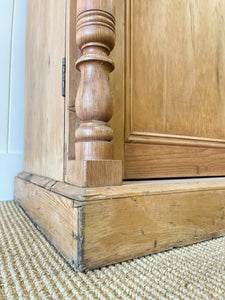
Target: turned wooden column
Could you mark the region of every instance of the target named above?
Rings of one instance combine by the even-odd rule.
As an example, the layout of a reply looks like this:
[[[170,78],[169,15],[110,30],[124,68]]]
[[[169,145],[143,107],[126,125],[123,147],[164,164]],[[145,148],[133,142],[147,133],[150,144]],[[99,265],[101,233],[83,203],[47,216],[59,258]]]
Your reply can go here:
[[[77,19],[76,38],[77,44],[82,51],[82,55],[75,65],[81,73],[81,77],[76,99],[76,111],[81,123],[75,134],[76,141],[75,148],[76,159],[81,160],[94,160],[98,159],[103,160],[112,159],[113,155],[113,146],[112,142],[113,136],[113,132],[107,122],[111,119],[113,111],[112,108],[113,103],[109,85],[109,74],[114,68],[114,63],[108,56],[114,46],[115,40],[115,19],[113,15],[113,1],[86,1],[78,1],[77,8],[78,15]],[[99,3],[104,2],[104,7]]]
[[[80,120],[80,125],[75,132],[75,152],[76,162],[73,163],[73,170],[74,174],[66,177],[71,183],[86,186],[117,185],[122,183],[122,172],[121,161],[113,160],[113,131],[107,122],[112,118],[113,112],[113,102],[109,84],[109,74],[114,68],[114,64],[109,55],[114,46],[115,40],[115,20],[113,11],[114,9],[112,0],[77,0],[77,8],[76,41],[83,54],[76,63],[76,67],[81,73],[80,83],[78,87],[75,106],[77,115]],[[83,180],[81,175],[77,176],[78,169],[83,170]]]

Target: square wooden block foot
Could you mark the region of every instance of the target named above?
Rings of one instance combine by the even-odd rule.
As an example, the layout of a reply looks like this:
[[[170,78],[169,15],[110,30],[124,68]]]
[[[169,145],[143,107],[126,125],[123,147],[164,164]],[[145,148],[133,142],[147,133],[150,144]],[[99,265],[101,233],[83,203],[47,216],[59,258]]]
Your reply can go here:
[[[116,185],[122,185],[122,162],[118,160],[77,160],[71,160],[67,162],[67,169],[66,182],[75,185],[83,187],[111,186]]]
[[[55,247],[61,252],[71,265],[81,270],[91,269],[165,250],[225,235],[225,178],[190,179],[186,180],[168,180],[137,182],[127,182],[120,186],[110,187],[83,188],[22,172],[15,179],[15,200],[28,214]]]

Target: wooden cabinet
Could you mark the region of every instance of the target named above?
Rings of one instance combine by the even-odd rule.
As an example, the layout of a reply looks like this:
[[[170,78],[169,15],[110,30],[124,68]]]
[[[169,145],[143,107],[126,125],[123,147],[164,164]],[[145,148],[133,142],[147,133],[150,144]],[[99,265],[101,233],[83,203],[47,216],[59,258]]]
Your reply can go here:
[[[73,266],[82,270],[101,266],[143,255],[207,239],[225,234],[225,128],[225,25],[225,0],[177,0],[144,0],[108,1],[92,0],[84,1],[41,0],[28,2],[26,50],[24,157],[24,171],[15,178],[15,199],[41,228],[44,233]]]

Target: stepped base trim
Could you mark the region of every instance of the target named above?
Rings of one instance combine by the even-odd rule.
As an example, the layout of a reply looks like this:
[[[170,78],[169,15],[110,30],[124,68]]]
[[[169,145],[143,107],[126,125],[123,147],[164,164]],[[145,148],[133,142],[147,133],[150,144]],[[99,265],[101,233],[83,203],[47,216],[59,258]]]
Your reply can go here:
[[[15,200],[27,213],[33,221],[42,231],[48,239],[62,254],[72,266],[81,270],[91,269],[165,250],[198,242],[225,235],[225,177],[196,179],[142,181],[134,182],[126,182],[120,186],[106,187],[84,188],[53,180],[48,178],[22,172],[15,179]]]

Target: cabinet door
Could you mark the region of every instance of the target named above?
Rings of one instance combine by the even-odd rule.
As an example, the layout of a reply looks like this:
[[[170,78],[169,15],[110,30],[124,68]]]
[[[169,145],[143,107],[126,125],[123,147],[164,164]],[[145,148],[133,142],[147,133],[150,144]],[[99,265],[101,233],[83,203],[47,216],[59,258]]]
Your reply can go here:
[[[27,0],[27,21],[26,44],[25,90],[24,136],[24,171],[52,178],[58,180],[63,180],[64,144],[64,99],[62,96],[62,59],[65,55],[65,10],[66,0]]]
[[[219,0],[140,0],[127,0],[126,39],[126,112],[125,161],[125,178],[152,178],[175,177],[215,176],[225,175],[225,0]]]

